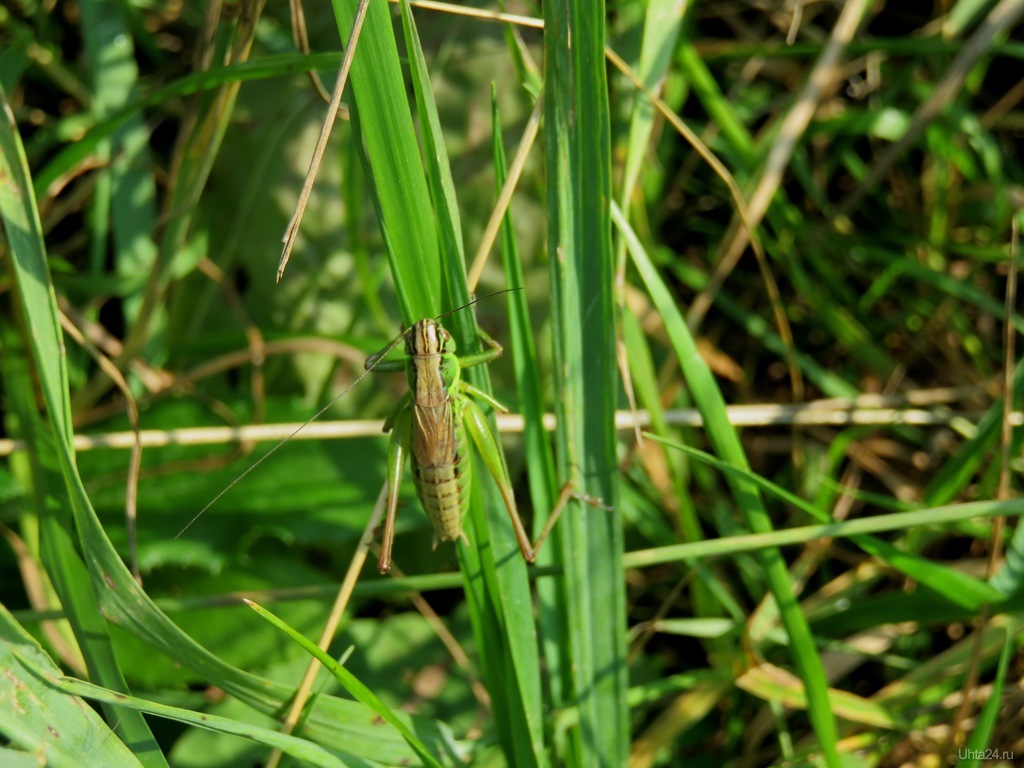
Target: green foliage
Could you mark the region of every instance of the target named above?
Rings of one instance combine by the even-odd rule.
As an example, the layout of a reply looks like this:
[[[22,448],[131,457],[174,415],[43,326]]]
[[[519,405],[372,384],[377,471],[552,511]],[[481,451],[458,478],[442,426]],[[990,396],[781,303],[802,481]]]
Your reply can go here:
[[[515,6],[537,23],[506,23],[371,2],[339,117],[284,280],[274,284],[279,248],[325,109],[309,77],[333,84],[358,0],[305,9],[313,54],[297,53],[288,12],[275,4],[131,4],[86,0],[76,4],[15,3],[0,7],[0,367],[5,463],[0,469],[0,764],[217,766],[266,762],[275,749],[300,765],[636,766],[813,764],[858,766],[949,760],[958,745],[1010,755],[1022,752],[1013,660],[1024,645],[1019,430],[1011,430],[1024,388],[1003,328],[1024,329],[1014,298],[1011,225],[1022,185],[1017,103],[998,86],[1023,57],[1011,33],[1024,3],[955,2],[944,16],[865,2],[773,6],[567,0]],[[314,689],[293,735],[280,727],[385,477],[386,443],[378,421],[404,392],[402,377],[363,373],[363,361],[406,325],[507,286],[521,289],[445,316],[461,354],[475,353],[481,328],[505,345],[505,359],[466,370],[467,379],[523,416],[522,432],[503,439],[521,510],[539,531],[565,481],[610,509],[572,500],[533,568],[522,561],[500,496],[479,462],[464,542],[430,549],[430,525],[406,481],[390,578],[364,567]],[[479,285],[467,285],[467,253],[476,252],[532,110],[539,102],[544,120]],[[298,424],[343,391],[320,425],[347,435],[331,441],[311,428],[283,447],[238,426]],[[136,420],[147,442],[136,477],[128,450]],[[677,131],[677,115],[721,163],[715,167]],[[621,427],[635,399],[649,436]],[[241,604],[243,595],[274,611],[265,622]],[[242,471],[268,458],[189,525]],[[635,70],[627,77],[605,58],[606,46]]]

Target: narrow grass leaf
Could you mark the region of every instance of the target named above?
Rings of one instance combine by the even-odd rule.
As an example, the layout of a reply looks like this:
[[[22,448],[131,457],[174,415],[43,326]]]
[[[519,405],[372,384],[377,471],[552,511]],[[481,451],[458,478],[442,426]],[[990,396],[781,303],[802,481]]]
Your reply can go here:
[[[1005,599],[1005,595],[990,585],[967,574],[910,552],[901,551],[892,545],[873,536],[852,534],[849,538],[866,552],[895,569],[938,592],[950,600],[972,611],[977,610],[982,606]],[[693,458],[715,467],[725,473],[752,483],[774,496],[799,509],[814,518],[825,523],[834,522],[828,512],[818,508],[779,486],[747,469],[728,464],[702,451],[653,435],[648,436]]]
[[[957,765],[966,768],[978,768],[989,761],[987,757],[991,754],[991,745],[1003,706],[1003,697],[1010,661],[1015,655],[1015,646],[1012,633],[1007,630],[999,658],[997,671],[987,699],[963,751],[968,756],[958,761]]]
[[[1024,505],[1016,501],[1000,502],[976,502],[882,515],[834,523],[795,527],[777,531],[753,534],[740,534],[702,541],[671,545],[644,550],[635,550],[625,554],[625,563],[629,568],[647,567],[663,563],[724,556],[774,547],[808,543],[819,539],[903,530],[917,526],[934,526],[962,521],[1003,516],[1019,516],[1024,513]],[[962,602],[949,598],[943,600],[963,611]],[[991,602],[1002,608],[1011,609],[1014,602]]]
[[[373,711],[397,730],[426,765],[441,768],[440,764],[403,720],[349,671],[302,634],[292,628],[274,614],[250,600],[243,601],[261,617],[285,633],[319,661],[352,696]]]
[[[519,408],[524,420],[524,457],[533,508],[533,535],[537,536],[550,515],[556,495],[557,478],[550,436],[543,426],[544,406],[539,366],[525,289],[507,293],[512,360],[519,399]],[[536,585],[538,622],[544,660],[548,671],[547,682],[552,700],[561,701],[565,696],[561,649],[569,636],[561,585],[554,580],[539,580]],[[510,207],[502,222],[499,235],[506,285],[511,288],[524,288],[524,274]],[[492,84],[492,146],[495,174],[495,193],[499,196],[508,176],[496,90]],[[537,562],[541,567],[557,563],[563,529],[556,525],[547,542],[537,554]]]
[[[485,663],[483,667],[495,709],[495,723],[509,759],[517,765],[533,765],[544,759],[543,716],[536,634],[526,569],[519,554],[503,502],[479,457],[475,455],[474,489],[469,524],[475,551],[458,548],[467,592]],[[469,302],[461,227],[455,191],[428,72],[409,4],[403,1],[401,11],[426,156],[427,177],[435,212],[441,241],[441,283],[448,310]],[[481,348],[473,311],[456,312],[445,319],[462,352],[475,353]],[[475,366],[462,372],[468,381],[485,392],[491,391],[486,366]],[[497,435],[492,414],[488,426]]]
[[[610,120],[605,65],[605,8],[601,0],[561,0],[544,4],[545,37],[545,140],[548,210],[548,246],[552,284],[555,351],[555,389],[559,394],[556,439],[559,474],[583,493],[617,504],[617,467],[613,416],[618,399],[615,346],[614,268],[608,207],[611,196]],[[568,507],[561,522],[566,624],[571,635],[561,669],[569,676],[567,688],[579,713],[578,725],[572,730],[569,764],[585,766],[620,766],[627,758],[629,743],[628,711],[624,705],[627,683],[625,636],[625,602],[621,513],[601,511],[576,502]]]
[[[747,469],[749,465],[737,435],[728,418],[723,398],[711,372],[703,360],[674,299],[621,213],[613,205],[612,218],[626,239],[629,253],[664,323],[677,355],[692,396],[703,418],[707,435],[716,451],[727,463]],[[839,764],[836,725],[829,706],[825,673],[806,620],[801,612],[783,559],[777,550],[767,550],[760,553],[770,589],[778,605],[781,618],[790,638],[793,658],[805,686],[808,702],[808,712],[827,765],[837,768]],[[768,533],[772,527],[756,486],[749,482],[733,477],[730,482],[732,492],[749,528],[756,533]]]

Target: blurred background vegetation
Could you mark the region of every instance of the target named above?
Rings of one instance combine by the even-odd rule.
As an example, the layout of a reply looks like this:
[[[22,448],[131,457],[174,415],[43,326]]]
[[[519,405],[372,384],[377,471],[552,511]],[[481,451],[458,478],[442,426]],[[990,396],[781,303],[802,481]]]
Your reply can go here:
[[[988,747],[1009,766],[1023,756],[1021,536],[1015,538],[1020,439],[999,399],[1009,381],[1018,405],[1023,385],[1005,328],[1021,329],[1011,271],[1012,220],[1022,198],[1021,146],[1024,44],[1016,27],[1024,2],[617,2],[607,3],[607,42],[720,161],[745,203],[743,214],[722,175],[620,69],[608,63],[613,193],[730,406],[818,403],[812,411],[734,410],[749,468],[826,516],[817,518],[771,491],[764,498],[774,529],[931,509],[930,526],[893,524],[871,542],[818,531],[782,551],[828,681],[846,765],[945,765]],[[301,422],[356,380],[366,356],[384,346],[403,322],[365,164],[350,122],[338,120],[285,280],[274,283],[280,247],[326,109],[307,73],[332,86],[340,59],[338,30],[329,4],[304,7],[312,58],[299,54],[285,5],[11,0],[0,7],[0,81],[24,147],[59,309],[87,344],[66,335],[69,409],[77,436],[131,432],[126,397],[89,348],[115,362],[146,431]],[[274,443],[227,439],[145,448],[137,484],[137,528],[127,525],[128,447],[78,450],[77,469],[104,531],[127,562],[134,537],[143,586],[180,627],[224,662],[293,687],[301,676],[306,654],[238,604],[237,592],[254,595],[306,635],[316,637],[384,480],[386,445],[377,425],[345,439],[294,440],[214,504],[183,536],[188,521]],[[789,673],[793,654],[755,555],[701,550],[703,542],[750,532],[721,468],[650,439],[639,442],[628,424],[617,433],[628,635],[630,766],[797,764],[821,757],[800,680]],[[385,702],[434,726],[445,763],[517,764],[491,717],[467,606],[451,546],[428,547],[430,525],[406,483],[395,550],[400,571],[426,580],[383,579],[367,566],[332,651],[358,648],[346,665]],[[467,255],[480,241],[495,201],[491,86],[501,113],[500,138],[510,158],[522,136],[539,87],[544,34],[534,26],[418,9],[415,14],[456,188]],[[19,444],[6,443],[0,478],[0,601],[12,614],[4,639],[27,629],[68,674],[87,676],[50,581],[59,582],[41,551],[47,476]],[[621,228],[615,238],[620,275],[621,408],[654,411],[650,429],[669,441],[708,451],[709,441],[691,417],[696,392],[666,311],[631,264]],[[153,640],[112,624],[112,654],[132,693],[152,701],[271,726],[206,675],[152,650]],[[528,159],[510,208],[541,372],[553,365],[544,147],[540,141]],[[2,301],[4,430],[37,455],[24,405],[39,399],[24,350],[33,344],[11,266],[15,235],[6,217]],[[149,717],[158,752],[180,766],[263,764],[269,745]],[[323,416],[331,423],[384,417],[404,391],[403,376],[370,375]],[[351,726],[353,743],[330,745],[354,766],[417,759],[399,743],[384,754],[369,721]],[[549,703],[539,764],[584,764],[565,742],[576,715]],[[503,437],[520,504],[528,512],[530,461],[517,432]],[[474,306],[480,326],[509,348],[510,324],[503,299]],[[510,355],[490,366],[494,394],[521,411]],[[482,272],[480,295],[506,286],[494,258]],[[3,733],[20,750],[30,741],[7,712]],[[446,633],[408,596],[420,587]],[[540,19],[537,4],[517,1],[507,11]],[[549,376],[540,378],[548,411],[559,396]],[[956,514],[963,502],[980,502],[977,520]],[[743,217],[758,233],[751,248]]]

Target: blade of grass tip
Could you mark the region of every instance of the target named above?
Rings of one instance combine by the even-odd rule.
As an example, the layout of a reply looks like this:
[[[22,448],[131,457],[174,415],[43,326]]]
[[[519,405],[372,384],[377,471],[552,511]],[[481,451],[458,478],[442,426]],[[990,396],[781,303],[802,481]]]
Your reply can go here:
[[[545,130],[548,218],[548,248],[552,283],[555,389],[561,396],[557,406],[557,458],[560,477],[571,481],[577,491],[616,505],[618,468],[615,451],[614,412],[617,399],[615,339],[614,267],[608,206],[611,199],[610,115],[605,62],[606,10],[601,0],[558,0],[544,3]],[[570,633],[562,666],[570,675],[569,692],[580,716],[570,735],[569,764],[593,767],[625,764],[629,750],[625,632],[626,628],[621,512],[597,510],[572,501],[561,519],[566,621]]]
[[[711,371],[703,360],[674,299],[617,206],[612,205],[612,219],[625,237],[630,255],[661,317],[671,340],[693,398],[704,419],[706,433],[717,454],[727,463],[749,470],[749,465],[737,435],[729,421],[723,398]],[[796,599],[785,562],[776,548],[759,553],[771,591],[778,605],[783,624],[789,636],[794,662],[805,686],[808,700],[808,713],[827,764],[832,768],[839,767],[836,724],[828,703],[828,683],[808,625]],[[728,483],[750,531],[765,534],[773,529],[756,486],[747,481],[732,477]]]
[[[443,767],[427,749],[420,739],[398,715],[378,698],[376,694],[337,661],[300,633],[271,612],[251,600],[245,598],[242,600],[262,618],[285,633],[328,669],[328,670],[350,695],[373,711],[397,730],[426,765],[436,768]]]
[[[290,219],[283,239],[284,244],[277,271],[276,279],[279,283],[286,268],[298,234],[302,219],[310,197],[315,179],[341,104],[342,95],[346,85],[370,0],[360,0],[344,52],[335,86],[330,98],[327,111],[299,197]],[[317,78],[314,83],[320,84]]]
[[[21,342],[10,327],[4,335],[5,365],[20,367],[17,403],[26,435],[37,442],[38,450],[30,452],[37,479],[47,483],[38,491],[49,496],[46,505],[56,502],[41,520],[43,557],[69,617],[91,673],[109,687],[127,691],[127,684],[119,667],[106,625],[97,607],[97,596],[69,534],[72,504],[64,490],[79,480],[73,456],[68,377],[54,289],[51,281],[27,161],[6,94],[0,86],[0,217],[4,225],[25,344],[20,353],[12,353],[12,346]],[[145,720],[137,714],[122,719],[117,730],[145,765],[167,765]],[[36,386],[41,390],[47,419],[43,419],[36,405]],[[29,367],[33,368],[38,385],[34,384]]]

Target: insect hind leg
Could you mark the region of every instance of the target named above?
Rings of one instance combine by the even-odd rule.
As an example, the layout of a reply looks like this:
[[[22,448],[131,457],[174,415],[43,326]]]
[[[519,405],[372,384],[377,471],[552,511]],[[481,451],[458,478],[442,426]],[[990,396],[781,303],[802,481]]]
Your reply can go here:
[[[611,512],[613,508],[605,504],[601,498],[588,495],[575,490],[574,483],[570,480],[563,485],[556,501],[541,531],[532,545],[534,558],[552,530],[571,499],[575,499],[601,510]]]

